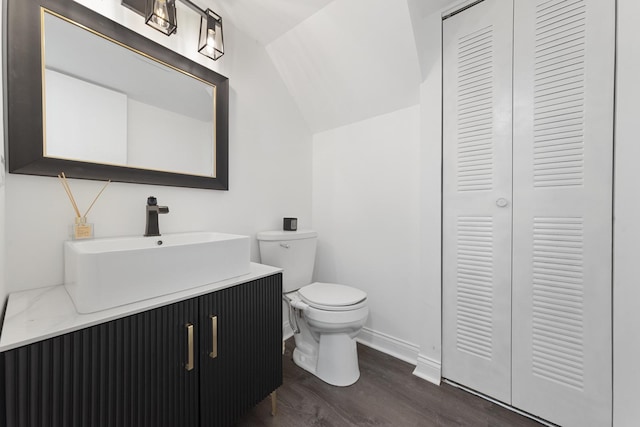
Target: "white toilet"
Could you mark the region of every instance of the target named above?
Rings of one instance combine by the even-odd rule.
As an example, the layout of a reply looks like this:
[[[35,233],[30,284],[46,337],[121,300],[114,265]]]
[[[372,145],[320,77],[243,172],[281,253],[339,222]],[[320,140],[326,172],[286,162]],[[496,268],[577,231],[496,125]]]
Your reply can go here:
[[[309,230],[298,231],[266,231],[257,234],[262,263],[283,268],[283,288],[284,298],[290,309],[290,321],[294,334],[296,346],[293,357],[295,363],[329,384],[337,386],[347,386],[356,382],[360,375],[355,338],[362,328],[368,315],[367,296],[365,292],[348,286],[327,283],[311,282],[316,252],[317,232]]]

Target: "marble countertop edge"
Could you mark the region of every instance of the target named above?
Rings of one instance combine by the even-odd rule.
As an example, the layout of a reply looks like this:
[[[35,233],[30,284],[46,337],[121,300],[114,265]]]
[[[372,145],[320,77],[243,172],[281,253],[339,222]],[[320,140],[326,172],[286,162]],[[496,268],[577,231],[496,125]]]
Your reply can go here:
[[[59,285],[22,291],[9,294],[5,316],[0,337],[0,352],[3,352],[99,324],[213,292],[219,290],[255,280],[281,272],[282,269],[252,262],[250,272],[244,275],[205,285],[92,313],[82,314],[78,313],[64,285]]]

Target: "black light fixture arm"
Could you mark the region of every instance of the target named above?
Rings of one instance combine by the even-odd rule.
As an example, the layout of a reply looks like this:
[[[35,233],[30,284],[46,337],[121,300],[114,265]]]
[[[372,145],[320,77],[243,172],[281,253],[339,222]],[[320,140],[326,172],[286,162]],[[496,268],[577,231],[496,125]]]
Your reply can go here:
[[[143,16],[146,24],[168,36],[175,33],[177,29],[176,8],[176,1],[181,2],[192,10],[200,15],[201,21],[198,48],[198,52],[214,60],[219,59],[224,53],[224,46],[222,30],[222,18],[210,9],[204,10],[189,0],[121,0],[123,5]]]
[[[202,17],[206,17],[207,16],[205,10],[202,9],[198,6],[189,0],[177,0],[184,4],[197,13]]]
[[[145,17],[145,0],[121,0],[121,4],[126,7],[140,15]],[[206,17],[206,11],[191,1],[189,0],[178,0],[200,15],[202,17]]]

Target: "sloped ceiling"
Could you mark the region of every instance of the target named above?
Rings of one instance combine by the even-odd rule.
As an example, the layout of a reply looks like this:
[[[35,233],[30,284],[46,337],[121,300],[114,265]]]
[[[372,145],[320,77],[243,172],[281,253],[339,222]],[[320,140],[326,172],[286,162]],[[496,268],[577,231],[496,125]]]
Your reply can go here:
[[[419,86],[430,64],[425,61],[425,43],[429,43],[420,25],[424,17],[460,1],[456,0],[205,0],[208,5],[237,27],[265,46],[274,64],[312,131],[317,132],[334,128],[417,104],[419,100]]]
[[[456,5],[460,5],[461,0],[407,0],[411,17],[414,36],[415,41],[421,68],[422,78],[424,80],[431,70],[432,67],[439,65],[433,61],[437,58],[427,53],[440,49],[440,38],[433,36],[434,31],[439,32],[440,28],[429,28],[425,22],[429,16],[435,14],[439,15],[444,11],[449,9]],[[433,23],[433,20],[428,21]]]
[[[338,127],[419,103],[420,71],[408,8],[405,1],[373,0],[338,0],[331,3],[268,45],[267,51],[313,132],[317,132]]]
[[[229,20],[233,25],[265,46],[303,21],[333,1],[331,0],[207,0],[203,6],[208,7],[221,15],[224,21]],[[198,0],[194,2],[199,4]]]

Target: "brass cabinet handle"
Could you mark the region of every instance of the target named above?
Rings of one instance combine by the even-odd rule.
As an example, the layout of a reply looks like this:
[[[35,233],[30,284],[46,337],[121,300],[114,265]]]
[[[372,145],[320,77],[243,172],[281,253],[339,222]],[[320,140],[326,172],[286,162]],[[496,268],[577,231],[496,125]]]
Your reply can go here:
[[[187,323],[186,325],[188,337],[188,361],[185,366],[185,368],[188,372],[194,369],[194,327],[192,323]]]
[[[211,317],[212,335],[212,350],[209,354],[210,358],[216,358],[218,354],[218,350],[217,335],[218,335],[217,326],[218,325],[217,316],[210,315],[210,319]]]

